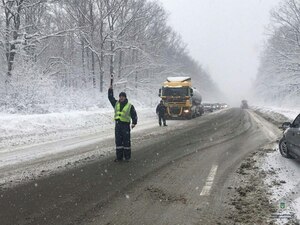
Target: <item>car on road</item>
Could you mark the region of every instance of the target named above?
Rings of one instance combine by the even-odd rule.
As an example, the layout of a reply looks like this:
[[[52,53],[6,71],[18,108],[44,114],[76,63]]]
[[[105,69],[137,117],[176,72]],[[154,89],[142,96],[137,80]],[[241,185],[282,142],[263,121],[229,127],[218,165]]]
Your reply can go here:
[[[213,112],[213,108],[212,104],[208,103],[203,103],[204,112]]]
[[[300,114],[299,114],[292,123],[288,122],[284,122],[281,127],[284,131],[283,136],[279,142],[279,150],[282,156],[288,158],[293,158],[300,159]]]
[[[221,108],[221,104],[219,103],[214,103],[213,105],[212,103],[213,110],[220,110]]]
[[[228,104],[224,103],[219,104],[221,105],[221,109],[223,109],[228,108]]]

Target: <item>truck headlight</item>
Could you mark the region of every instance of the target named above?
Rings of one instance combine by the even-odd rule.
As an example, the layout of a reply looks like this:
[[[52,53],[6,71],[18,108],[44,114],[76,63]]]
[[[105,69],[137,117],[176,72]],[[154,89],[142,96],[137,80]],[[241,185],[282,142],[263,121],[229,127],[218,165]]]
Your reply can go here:
[[[190,110],[186,109],[185,108],[184,113],[189,113],[189,111]]]

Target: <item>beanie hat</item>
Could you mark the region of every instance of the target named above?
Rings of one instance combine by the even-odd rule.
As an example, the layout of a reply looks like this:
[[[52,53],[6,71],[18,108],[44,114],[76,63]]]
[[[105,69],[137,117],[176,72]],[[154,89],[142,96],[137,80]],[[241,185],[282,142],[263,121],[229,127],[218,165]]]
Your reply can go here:
[[[119,95],[119,97],[124,96],[126,99],[127,97],[127,96],[125,92],[121,92]]]

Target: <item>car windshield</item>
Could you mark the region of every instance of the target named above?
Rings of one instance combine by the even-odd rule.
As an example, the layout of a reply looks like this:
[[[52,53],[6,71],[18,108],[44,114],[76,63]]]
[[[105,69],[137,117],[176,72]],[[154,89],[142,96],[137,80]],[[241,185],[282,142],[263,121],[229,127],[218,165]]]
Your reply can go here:
[[[299,128],[300,126],[300,115],[298,115],[294,121],[293,124],[294,127]]]

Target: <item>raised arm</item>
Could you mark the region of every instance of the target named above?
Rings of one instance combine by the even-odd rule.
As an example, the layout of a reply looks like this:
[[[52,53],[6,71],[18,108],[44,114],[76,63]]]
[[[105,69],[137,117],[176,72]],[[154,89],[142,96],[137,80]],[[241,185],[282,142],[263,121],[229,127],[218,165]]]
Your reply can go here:
[[[115,107],[115,105],[117,101],[114,97],[113,90],[113,89],[110,85],[110,88],[108,90],[108,98],[113,107]]]

